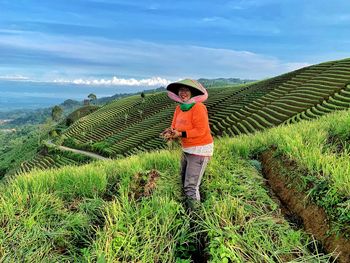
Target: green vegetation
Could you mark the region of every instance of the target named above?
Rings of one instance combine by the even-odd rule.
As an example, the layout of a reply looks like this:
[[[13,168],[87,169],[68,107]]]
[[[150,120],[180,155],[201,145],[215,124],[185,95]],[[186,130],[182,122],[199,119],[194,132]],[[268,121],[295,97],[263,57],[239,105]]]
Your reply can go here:
[[[52,120],[57,121],[59,121],[61,118],[63,113],[63,109],[57,105],[53,107],[51,113]]]
[[[334,221],[335,231],[350,236],[350,228],[349,230],[350,216],[349,203],[347,198],[350,193],[350,173],[349,169],[350,165],[349,150],[348,146],[349,142],[349,138],[347,134],[349,130],[350,118],[350,111],[330,115],[315,122],[303,122],[290,126],[276,128],[265,133],[257,134],[253,141],[249,136],[242,137],[239,141],[235,141],[235,150],[239,152],[245,158],[257,151],[261,151],[273,145],[277,148],[277,155],[282,155],[296,162],[304,173],[293,173],[293,183],[298,182],[298,188],[302,191],[308,191],[309,197],[326,210],[329,217]],[[336,143],[334,143],[334,138],[337,138]]]
[[[99,106],[93,105],[86,105],[74,111],[66,117],[65,122],[63,125],[68,127],[78,120],[79,119],[99,109]]]
[[[84,164],[92,161],[92,159],[86,156],[67,151],[62,151],[57,149],[51,148],[47,148],[46,146],[42,146],[40,152],[32,158],[21,163],[19,168],[16,169],[14,173],[19,174],[28,172],[33,169],[39,169],[43,170],[51,168],[57,168],[63,166]]]
[[[251,80],[235,78],[223,78],[209,79],[201,78],[197,80],[203,85],[208,88],[211,87],[219,87],[236,85],[245,84],[250,82],[254,82],[256,80]]]
[[[51,113],[51,109],[45,108],[41,109],[33,110],[16,110],[8,112],[0,112],[0,119],[5,119],[12,120],[4,125],[1,125],[1,128],[14,128],[19,126],[32,125],[43,123],[49,118],[50,118]]]
[[[180,150],[145,153],[114,161],[96,162],[80,167],[67,167],[56,170],[36,171],[9,180],[0,187],[2,194],[0,200],[0,245],[0,260],[17,260],[49,262],[55,261],[146,262],[189,262],[196,251],[198,234],[202,236],[205,244],[202,253],[214,262],[329,262],[330,257],[315,249],[312,254],[309,249],[314,246],[314,240],[292,226],[283,218],[277,204],[270,197],[254,158],[271,147],[277,149],[276,154],[294,161],[305,172],[289,182],[302,191],[308,191],[311,200],[324,207],[332,225],[332,231],[348,233],[350,213],[346,197],[350,194],[349,181],[348,131],[350,122],[350,111],[343,111],[320,118],[316,121],[278,127],[253,135],[243,135],[236,138],[223,138],[215,140],[215,154],[208,166],[202,185],[203,203],[196,213],[188,214],[185,210],[180,188],[179,164]],[[145,183],[151,171],[156,171],[159,177],[155,182],[152,191],[145,191]],[[310,179],[314,182],[310,189]]]
[[[325,114],[336,110],[348,108],[350,104],[350,92],[348,84],[350,80],[350,59],[337,61],[332,61],[304,68],[273,78],[257,82],[242,85],[208,88],[209,98],[205,103],[208,109],[212,133],[216,136],[235,136],[241,134],[252,133],[284,123],[291,123],[306,119],[314,119]],[[63,133],[66,138],[65,145],[98,153],[108,157],[128,156],[140,151],[166,148],[165,144],[159,137],[159,133],[169,125],[175,105],[164,93],[155,93],[142,98],[138,96],[133,96],[110,103],[95,112],[76,122]]]
[[[279,125],[314,119],[334,111],[348,108],[350,104],[350,59],[327,62],[297,70],[277,77],[257,82],[238,85],[213,87],[208,89],[209,98],[205,103],[208,109],[210,126],[214,136],[234,136],[256,132]],[[167,148],[166,144],[158,135],[170,124],[175,105],[167,96],[165,92],[146,92],[144,97],[139,94],[112,101],[101,107],[89,106],[82,107],[74,112],[50,134],[58,144],[62,143],[66,146],[96,153],[106,157],[117,158],[132,155],[139,152]],[[54,163],[44,159],[45,163]],[[56,159],[49,156],[50,160]],[[42,159],[39,155],[36,159]],[[53,166],[57,167],[58,162]]]
[[[0,112],[0,119],[8,119],[12,121],[5,125],[0,126],[2,127],[7,128],[18,128],[18,126],[33,125],[45,123],[47,119],[51,118],[52,114],[52,108],[40,108],[42,109],[31,110],[27,109],[23,110],[15,110],[7,112]],[[68,99],[58,106],[63,109],[63,115],[67,115],[79,107],[81,107],[81,103],[75,100]]]
[[[90,103],[95,104],[97,99],[97,97],[94,93],[90,93],[88,96],[88,97],[90,101]]]
[[[15,132],[7,133],[0,133],[0,180],[6,173],[12,173],[19,167],[22,162],[32,159],[40,151],[41,147],[41,141],[47,137],[50,129],[52,128],[50,122],[45,124],[28,126],[18,128]]]
[[[107,156],[115,156],[129,154],[128,150],[132,151],[141,149],[134,149],[138,145],[146,144],[144,147],[148,149],[164,147],[164,144],[158,136],[158,132],[165,128],[171,120],[171,115],[174,109],[174,105],[164,93],[149,94],[143,98],[137,95],[131,96],[127,98],[110,103],[98,110],[79,120],[69,127],[69,129],[63,135],[68,138],[65,141],[65,145],[96,152],[101,153]],[[74,140],[69,140],[69,138],[74,138]]]
[[[294,71],[271,79],[237,86],[210,88],[207,104],[213,134],[219,137],[215,141],[215,153],[208,166],[202,186],[203,203],[192,212],[186,211],[180,186],[178,149],[166,150],[168,146],[159,137],[159,133],[170,124],[175,105],[164,93],[147,93],[146,97],[139,94],[111,102],[100,108],[84,107],[73,113],[71,125],[67,128],[62,124],[54,129],[50,123],[23,132],[26,139],[13,134],[0,134],[1,155],[0,164],[2,174],[11,175],[22,161],[18,176],[9,176],[0,182],[0,261],[38,261],[45,262],[60,261],[105,262],[187,262],[208,260],[214,262],[331,262],[338,252],[319,250],[319,242],[304,233],[298,224],[286,220],[275,197],[271,195],[258,159],[268,152],[278,164],[286,187],[306,195],[305,202],[315,205],[325,213],[329,227],[328,235],[338,235],[346,244],[350,239],[350,156],[350,110],[350,59],[328,62]],[[92,161],[80,155],[44,147],[40,144],[50,131],[57,143],[119,158],[113,161],[95,162],[83,166],[73,166]],[[338,258],[340,262],[349,262],[349,251],[339,250],[342,254]],[[264,163],[264,169],[276,169],[268,164]],[[62,169],[36,170],[63,166]],[[157,149],[161,151],[150,153],[143,152]]]

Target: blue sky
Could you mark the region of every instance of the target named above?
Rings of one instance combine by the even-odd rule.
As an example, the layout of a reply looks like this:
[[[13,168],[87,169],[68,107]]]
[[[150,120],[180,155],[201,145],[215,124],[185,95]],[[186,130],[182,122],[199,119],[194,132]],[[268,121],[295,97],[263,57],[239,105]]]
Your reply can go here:
[[[31,0],[0,0],[0,79],[8,80],[13,79],[22,80],[89,84],[142,85],[160,85],[183,77],[199,78],[234,77],[256,79],[270,77],[305,66],[322,62],[350,57],[350,1],[338,0],[329,1],[321,0],[284,0],[190,1],[186,0],[168,1],[144,0],[140,1],[108,0]]]

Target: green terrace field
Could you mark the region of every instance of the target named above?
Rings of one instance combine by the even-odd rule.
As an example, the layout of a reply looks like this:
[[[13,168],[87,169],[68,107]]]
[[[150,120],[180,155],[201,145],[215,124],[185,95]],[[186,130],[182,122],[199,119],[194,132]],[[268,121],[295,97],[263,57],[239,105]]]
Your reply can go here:
[[[335,110],[348,108],[350,104],[350,59],[328,62],[308,67],[273,78],[245,85],[221,88],[209,89],[209,98],[206,103],[209,114],[211,128],[214,135],[219,136],[227,135],[232,136],[247,133],[251,133],[285,123],[291,123],[306,119],[313,119]],[[165,144],[159,137],[159,133],[164,129],[169,126],[175,106],[164,92],[145,96],[144,100],[139,96],[134,96],[113,102],[76,122],[63,133],[66,138],[65,145],[96,152],[109,157],[126,156],[141,151],[164,148]]]
[[[350,236],[350,168],[349,145],[350,111],[339,111],[312,121],[302,121],[296,124],[289,124],[248,135],[241,135],[231,138],[225,136],[215,139],[215,153],[208,165],[201,188],[203,200],[200,207],[191,213],[185,210],[181,192],[179,172],[180,149],[149,152],[115,160],[94,162],[83,166],[71,166],[45,171],[35,171],[12,178],[0,184],[0,262],[236,262],[335,262],[350,262],[349,240]],[[288,201],[293,195],[297,197],[297,201]],[[138,99],[129,97],[130,104]],[[317,221],[323,215],[326,220]]]
[[[252,133],[279,125],[314,119],[333,111],[350,108],[350,59],[331,61],[307,67],[272,78],[252,83],[244,84],[237,86],[208,88],[209,98],[205,103],[208,109],[211,129],[214,136],[236,136],[242,134]],[[152,94],[146,94],[145,99],[137,95],[113,101],[89,114],[76,120],[68,128],[59,128],[60,136],[56,142],[69,147],[96,153],[106,157],[115,158],[132,155],[141,152],[167,148],[166,144],[159,136],[160,132],[170,125],[171,120],[176,104],[169,99],[164,91]],[[21,166],[26,168],[18,171],[28,171],[33,168],[50,168],[54,162],[59,167],[58,162],[39,161],[46,156],[37,156],[35,160]],[[37,162],[42,164],[36,166]],[[54,159],[50,156],[46,158]]]
[[[33,169],[39,169],[43,170],[47,169],[56,168],[69,165],[79,165],[87,163],[92,161],[92,158],[83,155],[65,151],[61,151],[57,149],[50,148],[48,149],[44,149],[40,152],[36,154],[33,158],[27,161],[21,163],[19,168],[17,168],[12,174],[16,175],[28,172]]]

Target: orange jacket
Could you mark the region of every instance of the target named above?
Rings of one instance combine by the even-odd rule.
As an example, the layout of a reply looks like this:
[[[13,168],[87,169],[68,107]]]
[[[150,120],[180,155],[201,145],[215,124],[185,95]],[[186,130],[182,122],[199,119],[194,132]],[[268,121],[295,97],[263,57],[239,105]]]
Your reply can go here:
[[[184,147],[199,146],[208,144],[213,142],[213,139],[211,135],[208,118],[208,115],[206,107],[203,103],[196,103],[190,110],[186,111],[182,111],[179,105],[176,107],[173,118],[171,127],[176,130],[182,132],[186,132],[186,137],[181,137],[182,145]]]

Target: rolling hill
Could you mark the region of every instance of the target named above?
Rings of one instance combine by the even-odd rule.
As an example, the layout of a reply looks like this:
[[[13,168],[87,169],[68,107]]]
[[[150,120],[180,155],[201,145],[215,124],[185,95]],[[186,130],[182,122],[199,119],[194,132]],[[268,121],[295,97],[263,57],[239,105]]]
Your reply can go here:
[[[208,109],[212,131],[215,136],[215,153],[208,166],[201,189],[203,201],[196,211],[189,213],[184,207],[179,176],[179,148],[168,150],[168,146],[157,135],[169,125],[175,105],[169,100],[164,92],[148,94],[143,98],[137,95],[111,102],[80,118],[77,114],[69,127],[60,127],[56,141],[75,148],[88,150],[117,160],[99,161],[95,162],[77,154],[62,152],[55,148],[43,149],[35,158],[23,163],[18,175],[0,180],[0,261],[29,261],[50,262],[54,261],[117,262],[332,262],[350,262],[350,156],[349,136],[350,110],[350,59],[318,64],[262,81],[237,86],[209,88]]]
[[[278,125],[286,122],[290,123],[303,119],[312,119],[332,111],[350,107],[350,60],[343,60],[324,63],[299,70],[270,79],[239,87],[233,87],[209,89],[209,98],[206,104],[210,118],[210,123],[213,134],[217,136],[227,135],[232,136],[244,133],[251,133]],[[133,97],[107,105],[100,110],[81,119],[69,128],[64,134],[67,138],[74,138],[76,145],[94,151],[98,151],[104,155],[114,157],[120,155],[127,155],[139,150],[146,150],[165,147],[158,134],[169,125],[175,105],[167,97],[165,93],[161,93],[154,95],[148,95],[144,101],[139,97]]]
[[[340,111],[311,122],[304,121],[274,128],[251,135],[240,135],[235,138],[215,138],[215,153],[208,166],[201,188],[203,200],[201,206],[194,212],[188,213],[185,209],[181,192],[179,173],[180,150],[165,150],[143,153],[116,160],[94,162],[83,166],[67,166],[47,171],[34,171],[0,183],[0,261],[57,262],[269,262],[334,262],[335,257],[341,263],[349,262],[350,214],[349,204],[350,180],[349,135],[350,111]]]
[[[331,61],[307,67],[272,78],[257,82],[233,86],[208,88],[209,98],[205,103],[208,109],[211,129],[214,136],[236,136],[240,134],[252,133],[279,125],[317,118],[325,114],[338,110],[350,108],[350,59]],[[175,105],[167,96],[165,91],[153,94],[146,94],[145,99],[138,95],[110,102],[94,112],[77,120],[62,133],[59,140],[66,146],[97,153],[106,157],[117,158],[134,154],[143,151],[168,148],[166,144],[159,136],[159,132],[169,126]],[[40,164],[40,157],[31,165],[27,165],[20,171],[29,171],[36,163]],[[50,167],[50,163],[46,162],[43,166]]]

